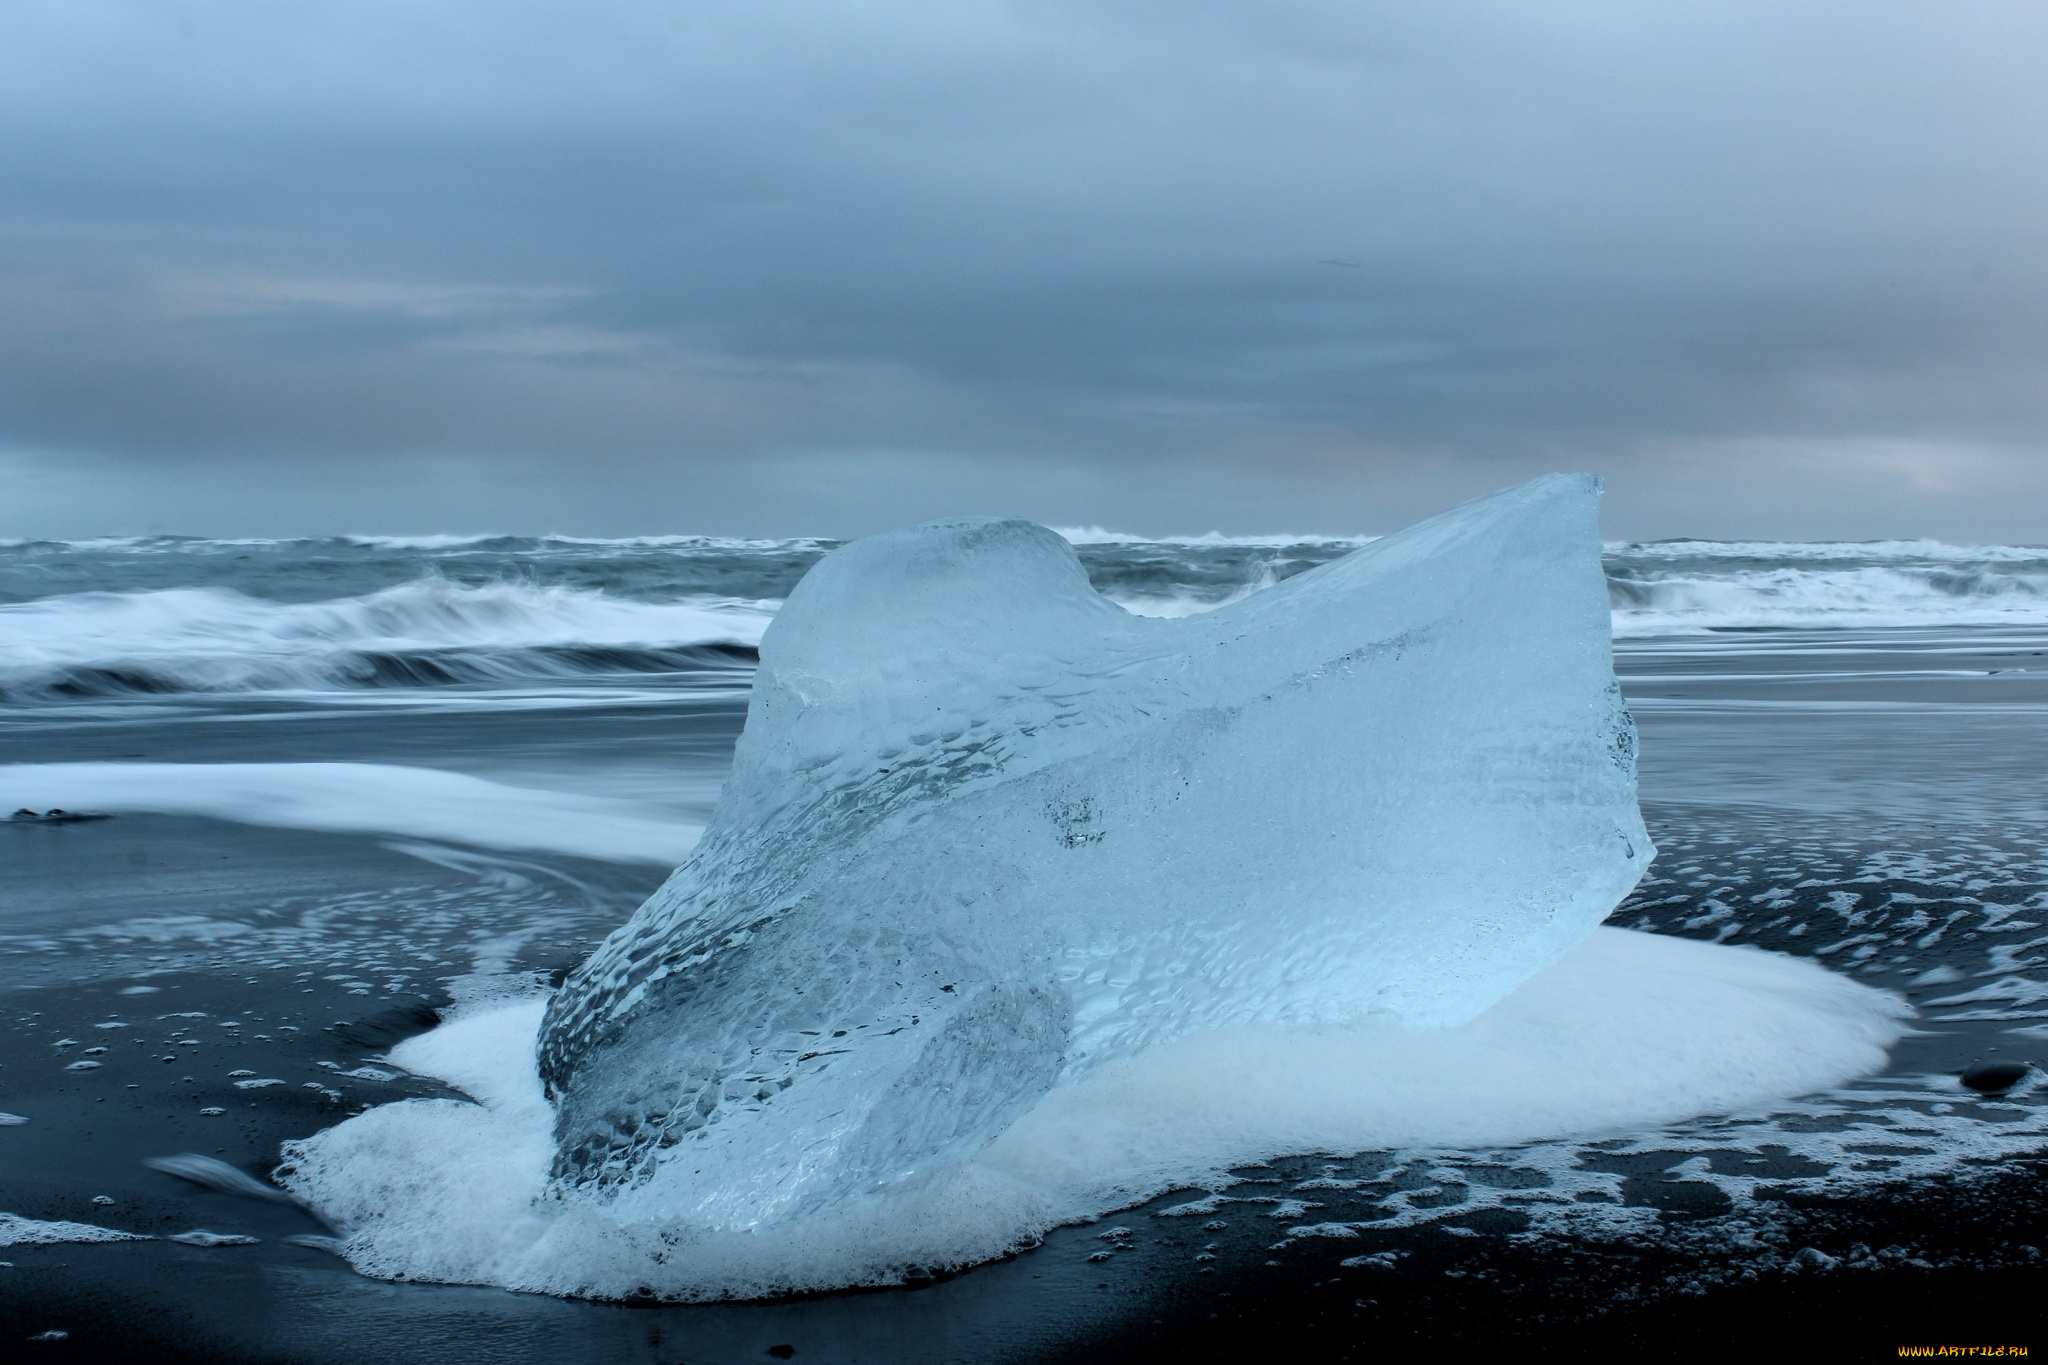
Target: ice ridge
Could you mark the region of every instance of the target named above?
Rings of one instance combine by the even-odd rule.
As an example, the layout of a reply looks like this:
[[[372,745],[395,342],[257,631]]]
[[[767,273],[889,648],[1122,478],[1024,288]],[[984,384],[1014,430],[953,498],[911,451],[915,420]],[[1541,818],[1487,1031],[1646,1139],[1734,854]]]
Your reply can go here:
[[[1068,541],[1023,520],[947,520],[851,543],[823,558],[771,623],[732,775],[697,851],[551,1000],[539,1038],[540,1074],[555,1110],[555,1193],[601,1197],[675,1228],[744,1232],[920,1178],[981,1148],[1049,1090],[1158,1042],[1222,1028],[1444,1027],[1468,1020],[1583,939],[1633,886],[1653,854],[1635,806],[1634,728],[1614,683],[1594,477],[1557,474],[1483,498],[1212,613],[1177,619],[1137,618],[1096,593]]]

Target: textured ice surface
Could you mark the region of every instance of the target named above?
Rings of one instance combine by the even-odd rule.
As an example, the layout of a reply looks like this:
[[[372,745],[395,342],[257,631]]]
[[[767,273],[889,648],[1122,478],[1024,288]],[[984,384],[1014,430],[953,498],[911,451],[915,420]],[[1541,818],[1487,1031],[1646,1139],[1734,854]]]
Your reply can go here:
[[[943,521],[846,545],[807,575],[770,628],[732,776],[697,851],[554,997],[539,1038],[540,1073],[556,1112],[552,1175],[561,1194],[609,1198],[617,1214],[705,1232],[756,1229],[928,1175],[979,1150],[1048,1091],[1153,1045],[1210,1029],[1444,1028],[1469,1020],[1587,935],[1638,879],[1652,852],[1635,807],[1633,726],[1614,686],[1593,477],[1551,476],[1474,502],[1211,614],[1175,620],[1136,618],[1095,593],[1067,541],[1021,520]]]

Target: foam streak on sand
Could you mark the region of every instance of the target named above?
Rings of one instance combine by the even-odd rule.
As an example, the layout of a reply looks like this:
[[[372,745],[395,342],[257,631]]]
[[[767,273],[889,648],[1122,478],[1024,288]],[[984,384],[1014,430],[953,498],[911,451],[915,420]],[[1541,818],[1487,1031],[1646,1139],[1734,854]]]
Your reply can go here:
[[[12,1213],[0,1212],[0,1247],[150,1240],[147,1235],[126,1232],[97,1225],[66,1221],[48,1221],[28,1219]]]
[[[1510,1144],[1634,1132],[1701,1113],[1736,1111],[1835,1086],[1881,1067],[1906,1010],[1898,998],[1785,956],[1605,928],[1466,1025],[1429,1033],[1393,1028],[1303,1034],[1250,1028],[1193,1035],[1051,1092],[978,1156],[930,1181],[793,1226],[683,1237],[656,1223],[619,1219],[601,1202],[543,1196],[554,1140],[533,1057],[543,998],[479,1008],[393,1050],[393,1062],[447,1082],[479,1101],[414,1100],[381,1107],[286,1150],[285,1184],[346,1233],[345,1254],[363,1272],[567,1294],[707,1299],[896,1281],[907,1267],[965,1266],[1028,1243],[1056,1223],[1081,1221],[1172,1188],[1223,1186],[1228,1168],[1287,1151],[1341,1154],[1371,1149]]]
[[[0,765],[0,808],[191,815],[266,826],[355,833],[393,834],[516,851],[547,852],[614,861],[674,864],[693,847],[700,829],[653,804],[509,786],[446,770],[353,763],[216,764],[63,763]]]

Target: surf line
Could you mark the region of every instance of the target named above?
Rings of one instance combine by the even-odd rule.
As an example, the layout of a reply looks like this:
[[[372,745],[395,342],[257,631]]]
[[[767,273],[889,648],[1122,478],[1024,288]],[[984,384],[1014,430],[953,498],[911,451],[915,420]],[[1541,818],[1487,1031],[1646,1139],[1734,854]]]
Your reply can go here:
[[[674,866],[694,847],[701,828],[649,803],[512,786],[448,770],[365,763],[193,764],[84,762],[0,765],[0,809],[64,810],[109,814],[193,815],[253,825],[347,833],[402,835],[512,851],[556,853],[601,860]]]

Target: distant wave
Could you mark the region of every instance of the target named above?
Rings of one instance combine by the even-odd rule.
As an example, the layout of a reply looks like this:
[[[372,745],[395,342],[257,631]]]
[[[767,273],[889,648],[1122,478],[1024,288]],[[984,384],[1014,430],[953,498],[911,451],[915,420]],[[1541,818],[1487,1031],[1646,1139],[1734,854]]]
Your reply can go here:
[[[1261,535],[1228,535],[1213,531],[1197,535],[1149,537],[1092,526],[1084,527],[1053,527],[1054,532],[1076,546],[1105,546],[1124,545],[1209,547],[1293,548],[1308,546],[1329,546],[1355,548],[1381,538],[1374,535],[1297,535],[1283,534]]]
[[[1994,564],[2048,565],[2048,546],[1958,545],[1929,540],[1886,540],[1851,542],[1710,541],[1680,539],[1659,541],[1608,543],[1605,553],[1611,558],[1647,561],[1693,559],[1722,562],[1751,561],[1787,564],[1814,562]]]
[[[1872,628],[1953,625],[2048,625],[2048,565],[2036,574],[1969,574],[1869,568],[1829,573],[1789,569],[1659,578],[1609,576],[1609,592],[1616,638],[1746,629],[1851,627]],[[1238,601],[1277,580],[1272,576],[1225,593],[1107,594],[1134,615],[1174,618],[1201,613]]]
[[[29,703],[138,695],[453,687],[502,688],[630,675],[733,673],[746,668],[780,600],[830,543],[674,536],[611,539],[455,537],[236,542],[163,537],[116,541],[20,544],[0,555],[0,702]],[[1667,541],[1607,545],[1605,559],[1618,638],[1737,629],[2048,624],[2048,548],[1950,545],[1926,541],[1823,543]],[[1076,530],[1068,533],[1098,589],[1137,615],[1183,616],[1224,606],[1354,550],[1363,540],[1221,537],[1149,540]]]
[[[2004,546],[1956,546],[1928,541],[1809,543],[1670,541],[1608,545],[1605,557],[1616,635],[1625,637],[1748,628],[2048,624],[2048,548]],[[1318,540],[1272,544],[1219,537],[1158,541],[1071,532],[1106,595],[1137,614],[1172,617],[1215,609],[1355,548],[1361,541]]]
[[[1281,575],[1270,564],[1247,581],[1220,591],[1213,585],[1206,585],[1206,590],[1156,593],[1139,590],[1119,590],[1114,587],[1106,588],[1103,594],[1133,615],[1163,618],[1181,618],[1209,611],[1240,601],[1281,581]]]
[[[430,577],[364,596],[309,603],[277,603],[215,586],[143,592],[85,592],[0,606],[0,697],[15,701],[140,693],[233,692],[483,683],[616,672],[652,672],[748,662],[772,613],[773,603],[717,598],[642,603],[586,589],[506,583],[465,586]]]
[[[585,537],[555,534],[536,536],[483,534],[475,535],[430,535],[410,536],[350,535],[333,538],[342,543],[380,549],[525,551],[572,550],[598,551],[611,550],[635,551],[652,550],[822,552],[834,547],[838,541],[811,537],[785,538],[748,538],[674,534],[624,537]],[[290,545],[308,542],[270,541],[273,545]]]
[[[2048,624],[2048,550],[2031,547],[1960,547],[1931,542],[1785,543],[1668,542],[1609,546],[1607,568],[1617,636],[1632,636],[1760,627],[1901,627],[1947,625]]]
[[[750,538],[679,534],[621,537],[584,537],[554,534],[530,536],[499,533],[405,535],[358,534],[312,537],[259,537],[215,538],[173,535],[91,537],[67,540],[0,536],[0,550],[42,549],[99,553],[204,553],[221,549],[258,548],[269,550],[314,549],[342,545],[384,550],[440,551],[484,549],[503,551],[530,551],[538,549],[650,549],[823,551],[840,542],[816,537]]]

